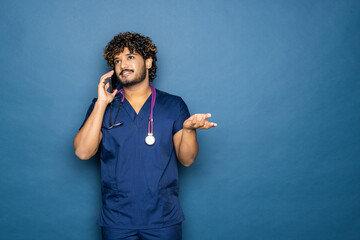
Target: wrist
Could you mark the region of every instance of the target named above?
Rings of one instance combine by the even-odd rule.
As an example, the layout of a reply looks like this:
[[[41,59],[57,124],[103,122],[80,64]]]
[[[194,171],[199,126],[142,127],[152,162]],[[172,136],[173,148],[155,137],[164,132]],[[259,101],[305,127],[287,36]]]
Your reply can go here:
[[[96,105],[101,108],[106,108],[108,104],[106,101],[102,100],[97,100],[95,104]]]
[[[184,132],[191,134],[192,133],[196,133],[196,129],[194,128],[185,128],[183,127]]]

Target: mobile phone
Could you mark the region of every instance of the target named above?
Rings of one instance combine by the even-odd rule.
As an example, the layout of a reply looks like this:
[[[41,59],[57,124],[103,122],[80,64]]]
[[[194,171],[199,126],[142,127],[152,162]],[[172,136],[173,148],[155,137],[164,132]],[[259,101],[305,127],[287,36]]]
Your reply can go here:
[[[109,78],[109,86],[110,84],[109,89],[111,94],[117,87],[116,82],[117,84],[117,79],[115,73],[116,75],[115,70],[116,69],[113,69],[114,71],[113,75]]]

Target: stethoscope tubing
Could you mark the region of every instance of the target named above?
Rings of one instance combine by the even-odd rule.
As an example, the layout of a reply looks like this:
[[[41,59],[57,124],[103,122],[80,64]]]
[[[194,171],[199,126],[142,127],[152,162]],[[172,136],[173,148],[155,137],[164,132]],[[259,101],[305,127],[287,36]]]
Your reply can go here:
[[[151,109],[149,117],[148,126],[148,136],[153,136],[154,132],[154,124],[153,113],[156,100],[156,91],[153,85],[151,84],[149,84],[150,87],[152,92],[151,101]],[[111,105],[109,123],[110,127],[105,127],[103,124],[102,127],[109,130],[116,126],[124,125],[122,121],[116,124],[115,123],[121,107],[122,106],[125,99],[125,92],[123,88],[117,92],[115,96],[120,93],[122,93],[122,97],[119,108],[118,109],[115,118],[114,123],[111,123],[112,109],[112,102],[110,103]],[[153,144],[148,144],[151,145]]]

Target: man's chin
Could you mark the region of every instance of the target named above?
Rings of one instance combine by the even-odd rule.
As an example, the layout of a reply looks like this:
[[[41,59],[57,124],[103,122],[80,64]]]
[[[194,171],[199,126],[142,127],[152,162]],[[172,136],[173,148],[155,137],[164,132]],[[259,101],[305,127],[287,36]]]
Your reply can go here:
[[[137,79],[121,79],[120,77],[120,82],[122,86],[128,87],[130,86],[134,86],[134,85],[142,83],[145,79],[145,78],[141,80]]]
[[[133,86],[142,82],[143,81],[136,81],[132,80],[134,81],[126,80],[124,81],[120,81],[121,85],[124,87],[128,87]]]
[[[125,86],[133,84],[133,83],[137,81],[129,79],[128,79],[125,77],[124,79],[123,77],[119,79],[119,80],[121,84],[121,85]]]

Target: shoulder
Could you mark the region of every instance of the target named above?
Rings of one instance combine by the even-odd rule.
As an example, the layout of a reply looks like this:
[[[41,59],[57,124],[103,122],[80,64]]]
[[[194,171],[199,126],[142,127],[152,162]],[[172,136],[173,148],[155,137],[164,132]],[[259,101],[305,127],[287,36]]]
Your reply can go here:
[[[91,109],[93,109],[96,102],[97,102],[97,98],[93,98],[91,103],[89,107],[89,109],[93,110]]]
[[[179,96],[168,93],[164,91],[162,91],[158,89],[156,89],[156,101],[161,101],[163,103],[174,104],[178,105],[184,102],[182,98]]]
[[[158,106],[162,109],[167,112],[167,114],[174,116],[175,120],[179,118],[179,116],[183,116],[188,117],[190,114],[187,106],[183,99],[179,96],[178,96],[156,89],[156,104],[160,103],[159,104]]]
[[[95,104],[97,100],[97,98],[93,98],[91,103],[90,104],[88,108],[87,115],[89,115],[91,113],[95,106]]]
[[[90,104],[89,109],[90,110],[92,110],[93,109],[96,102],[97,102],[97,98],[93,98]]]

